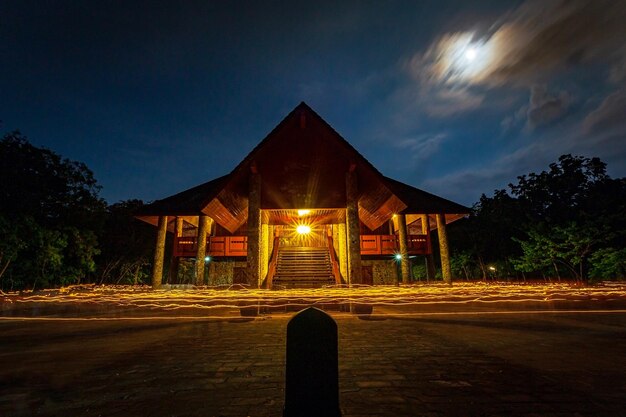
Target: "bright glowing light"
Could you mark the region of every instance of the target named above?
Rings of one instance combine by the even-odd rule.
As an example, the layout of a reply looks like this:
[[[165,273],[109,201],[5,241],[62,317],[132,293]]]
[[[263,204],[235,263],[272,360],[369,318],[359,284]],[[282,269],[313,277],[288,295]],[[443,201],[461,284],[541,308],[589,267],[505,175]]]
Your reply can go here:
[[[490,266],[487,268],[491,271],[496,271],[496,268],[494,266]]]
[[[402,259],[402,255],[399,253],[397,254],[395,254],[395,258],[396,260],[400,260]]]
[[[311,227],[307,225],[298,225],[296,228],[297,233],[302,234],[307,234],[311,232]]]
[[[307,209],[299,209],[298,211],[297,209],[298,216],[303,217],[301,216],[305,216],[311,213],[311,210]]]
[[[495,59],[495,46],[490,39],[476,39],[475,33],[467,32],[448,37],[441,42],[438,46],[439,60],[434,70],[439,78],[449,83],[470,82],[477,81],[487,73],[487,69],[492,65]]]
[[[466,60],[473,61],[477,56],[477,52],[475,48],[471,47],[466,51],[465,56],[468,59]]]
[[[211,259],[210,256],[207,256],[204,258],[205,262],[210,262]]]

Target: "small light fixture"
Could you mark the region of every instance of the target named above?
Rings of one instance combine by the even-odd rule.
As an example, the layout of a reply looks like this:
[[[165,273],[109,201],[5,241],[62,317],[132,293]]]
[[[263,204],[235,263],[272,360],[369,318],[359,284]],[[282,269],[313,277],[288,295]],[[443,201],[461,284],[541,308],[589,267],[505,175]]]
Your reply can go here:
[[[311,232],[311,227],[307,225],[298,225],[296,228],[297,233],[302,234],[307,234]]]
[[[311,210],[307,209],[298,209],[297,212],[299,217],[305,216],[311,213]]]
[[[206,264],[207,263],[211,261],[211,260],[210,256],[205,256],[204,260]]]
[[[395,255],[395,259],[399,261],[400,260],[402,260],[402,254],[398,253],[396,254]]]

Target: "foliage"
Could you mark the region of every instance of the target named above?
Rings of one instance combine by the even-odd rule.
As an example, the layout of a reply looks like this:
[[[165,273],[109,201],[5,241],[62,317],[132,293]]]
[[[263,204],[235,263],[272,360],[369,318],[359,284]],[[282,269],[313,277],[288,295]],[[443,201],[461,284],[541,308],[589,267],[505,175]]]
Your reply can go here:
[[[135,212],[143,206],[143,202],[139,200],[127,200],[109,206],[106,212],[103,232],[100,238],[102,253],[97,259],[99,264],[98,273],[100,282],[130,284],[137,284],[146,283],[149,275],[150,258],[152,253],[152,243],[154,239],[154,231],[149,225],[140,223],[133,216]]]
[[[615,248],[617,254],[624,247],[626,227],[626,179],[611,179],[606,172],[606,165],[597,158],[587,158],[569,155],[563,155],[545,171],[519,176],[517,184],[509,184],[509,192],[497,189],[492,197],[482,196],[467,219],[450,228],[450,239],[453,243],[452,266],[457,276],[464,276],[489,278],[489,265],[495,268],[499,277],[508,276],[521,278],[542,276],[583,280],[588,278],[591,263],[592,276],[605,279],[615,275],[621,268],[617,255],[600,258],[596,253],[614,254],[614,252],[602,252],[607,248]]]
[[[617,249],[610,247],[597,250],[591,255],[589,260],[591,265],[590,273],[589,274],[592,279],[626,279],[626,248]]]
[[[623,181],[610,179],[606,172],[606,165],[597,158],[574,157],[570,155],[562,155],[556,163],[550,164],[550,169],[539,174],[531,174],[519,177],[519,184],[509,186],[526,214],[527,239],[516,239],[521,245],[524,254],[513,262],[519,271],[531,272],[544,269],[550,265],[554,267],[556,275],[560,278],[558,265],[564,266],[569,275],[578,280],[586,280],[588,271],[587,261],[594,251],[610,243],[624,232],[623,215],[616,215],[616,209],[624,208],[626,191]]]
[[[96,238],[101,226],[100,220],[106,204],[98,196],[99,189],[92,173],[84,164],[66,159],[49,150],[33,146],[17,131],[5,136],[0,142],[0,222],[2,246],[2,288],[16,288],[64,285],[70,283],[79,282],[95,270],[94,258],[99,252]]]

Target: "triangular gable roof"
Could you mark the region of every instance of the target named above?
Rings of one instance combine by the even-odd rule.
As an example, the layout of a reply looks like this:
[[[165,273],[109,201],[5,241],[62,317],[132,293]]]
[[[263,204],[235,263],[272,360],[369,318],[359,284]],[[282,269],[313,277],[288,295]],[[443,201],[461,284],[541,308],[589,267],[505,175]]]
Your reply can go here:
[[[364,157],[309,106],[302,102],[279,123],[229,174],[153,203],[143,208],[137,217],[145,221],[156,224],[156,216],[162,215],[183,216],[196,216],[202,213],[209,215],[217,222],[232,233],[244,224],[247,218],[247,198],[249,177],[252,170],[258,170],[262,177],[262,209],[273,209],[318,208],[323,209],[345,207],[345,173],[350,169],[357,169],[359,196],[359,217],[372,231],[391,218],[394,213],[429,213],[464,214],[469,212],[468,208],[384,176]]]
[[[328,208],[345,207],[345,173],[354,165],[359,183],[359,212],[361,220],[372,229],[377,228],[390,218],[392,214],[404,208],[404,204],[394,196],[387,186],[381,173],[310,107],[302,102],[291,112],[233,169],[222,191],[202,210],[206,214],[214,214],[217,206],[221,219],[215,219],[230,231],[238,229],[247,219],[247,199],[242,197],[247,195],[249,175],[256,168],[262,177],[262,209]]]

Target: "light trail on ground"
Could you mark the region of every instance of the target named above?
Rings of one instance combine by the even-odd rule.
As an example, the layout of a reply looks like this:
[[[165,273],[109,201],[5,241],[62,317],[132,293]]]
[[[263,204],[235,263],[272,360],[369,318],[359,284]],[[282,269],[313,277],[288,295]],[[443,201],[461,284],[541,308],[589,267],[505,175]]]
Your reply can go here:
[[[266,290],[241,287],[221,288],[195,287],[189,289],[169,288],[154,290],[146,286],[113,286],[81,285],[34,292],[0,293],[1,316],[34,316],[55,315],[68,316],[96,311],[102,314],[133,314],[150,315],[150,312],[174,316],[207,317],[222,317],[245,310],[258,314],[277,314],[311,306],[348,312],[356,305],[382,309],[388,308],[397,310],[389,314],[414,314],[405,310],[428,307],[433,310],[446,305],[461,309],[466,306],[473,308],[493,308],[514,309],[523,304],[532,305],[537,310],[554,311],[548,309],[557,304],[569,304],[561,308],[573,307],[568,303],[585,304],[588,309],[610,301],[616,309],[626,305],[626,282],[607,282],[596,285],[584,285],[568,283],[537,284],[494,282],[458,282],[451,286],[442,283],[393,286],[383,286],[333,287],[312,289]]]
[[[0,322],[19,321],[62,322],[81,322],[85,321],[106,322],[129,321],[217,321],[240,322],[262,321],[269,320],[269,316],[249,317],[227,316],[151,316],[129,317],[4,317],[0,316]],[[377,313],[364,315],[372,319],[389,319],[411,317],[459,316],[534,315],[566,315],[570,314],[581,315],[616,314],[626,314],[626,309],[606,310],[573,310],[514,310],[492,311],[465,311],[443,312],[420,312],[406,313],[398,312],[383,314]],[[330,312],[335,319],[354,319],[356,314]],[[295,313],[272,314],[272,318],[290,318]]]

